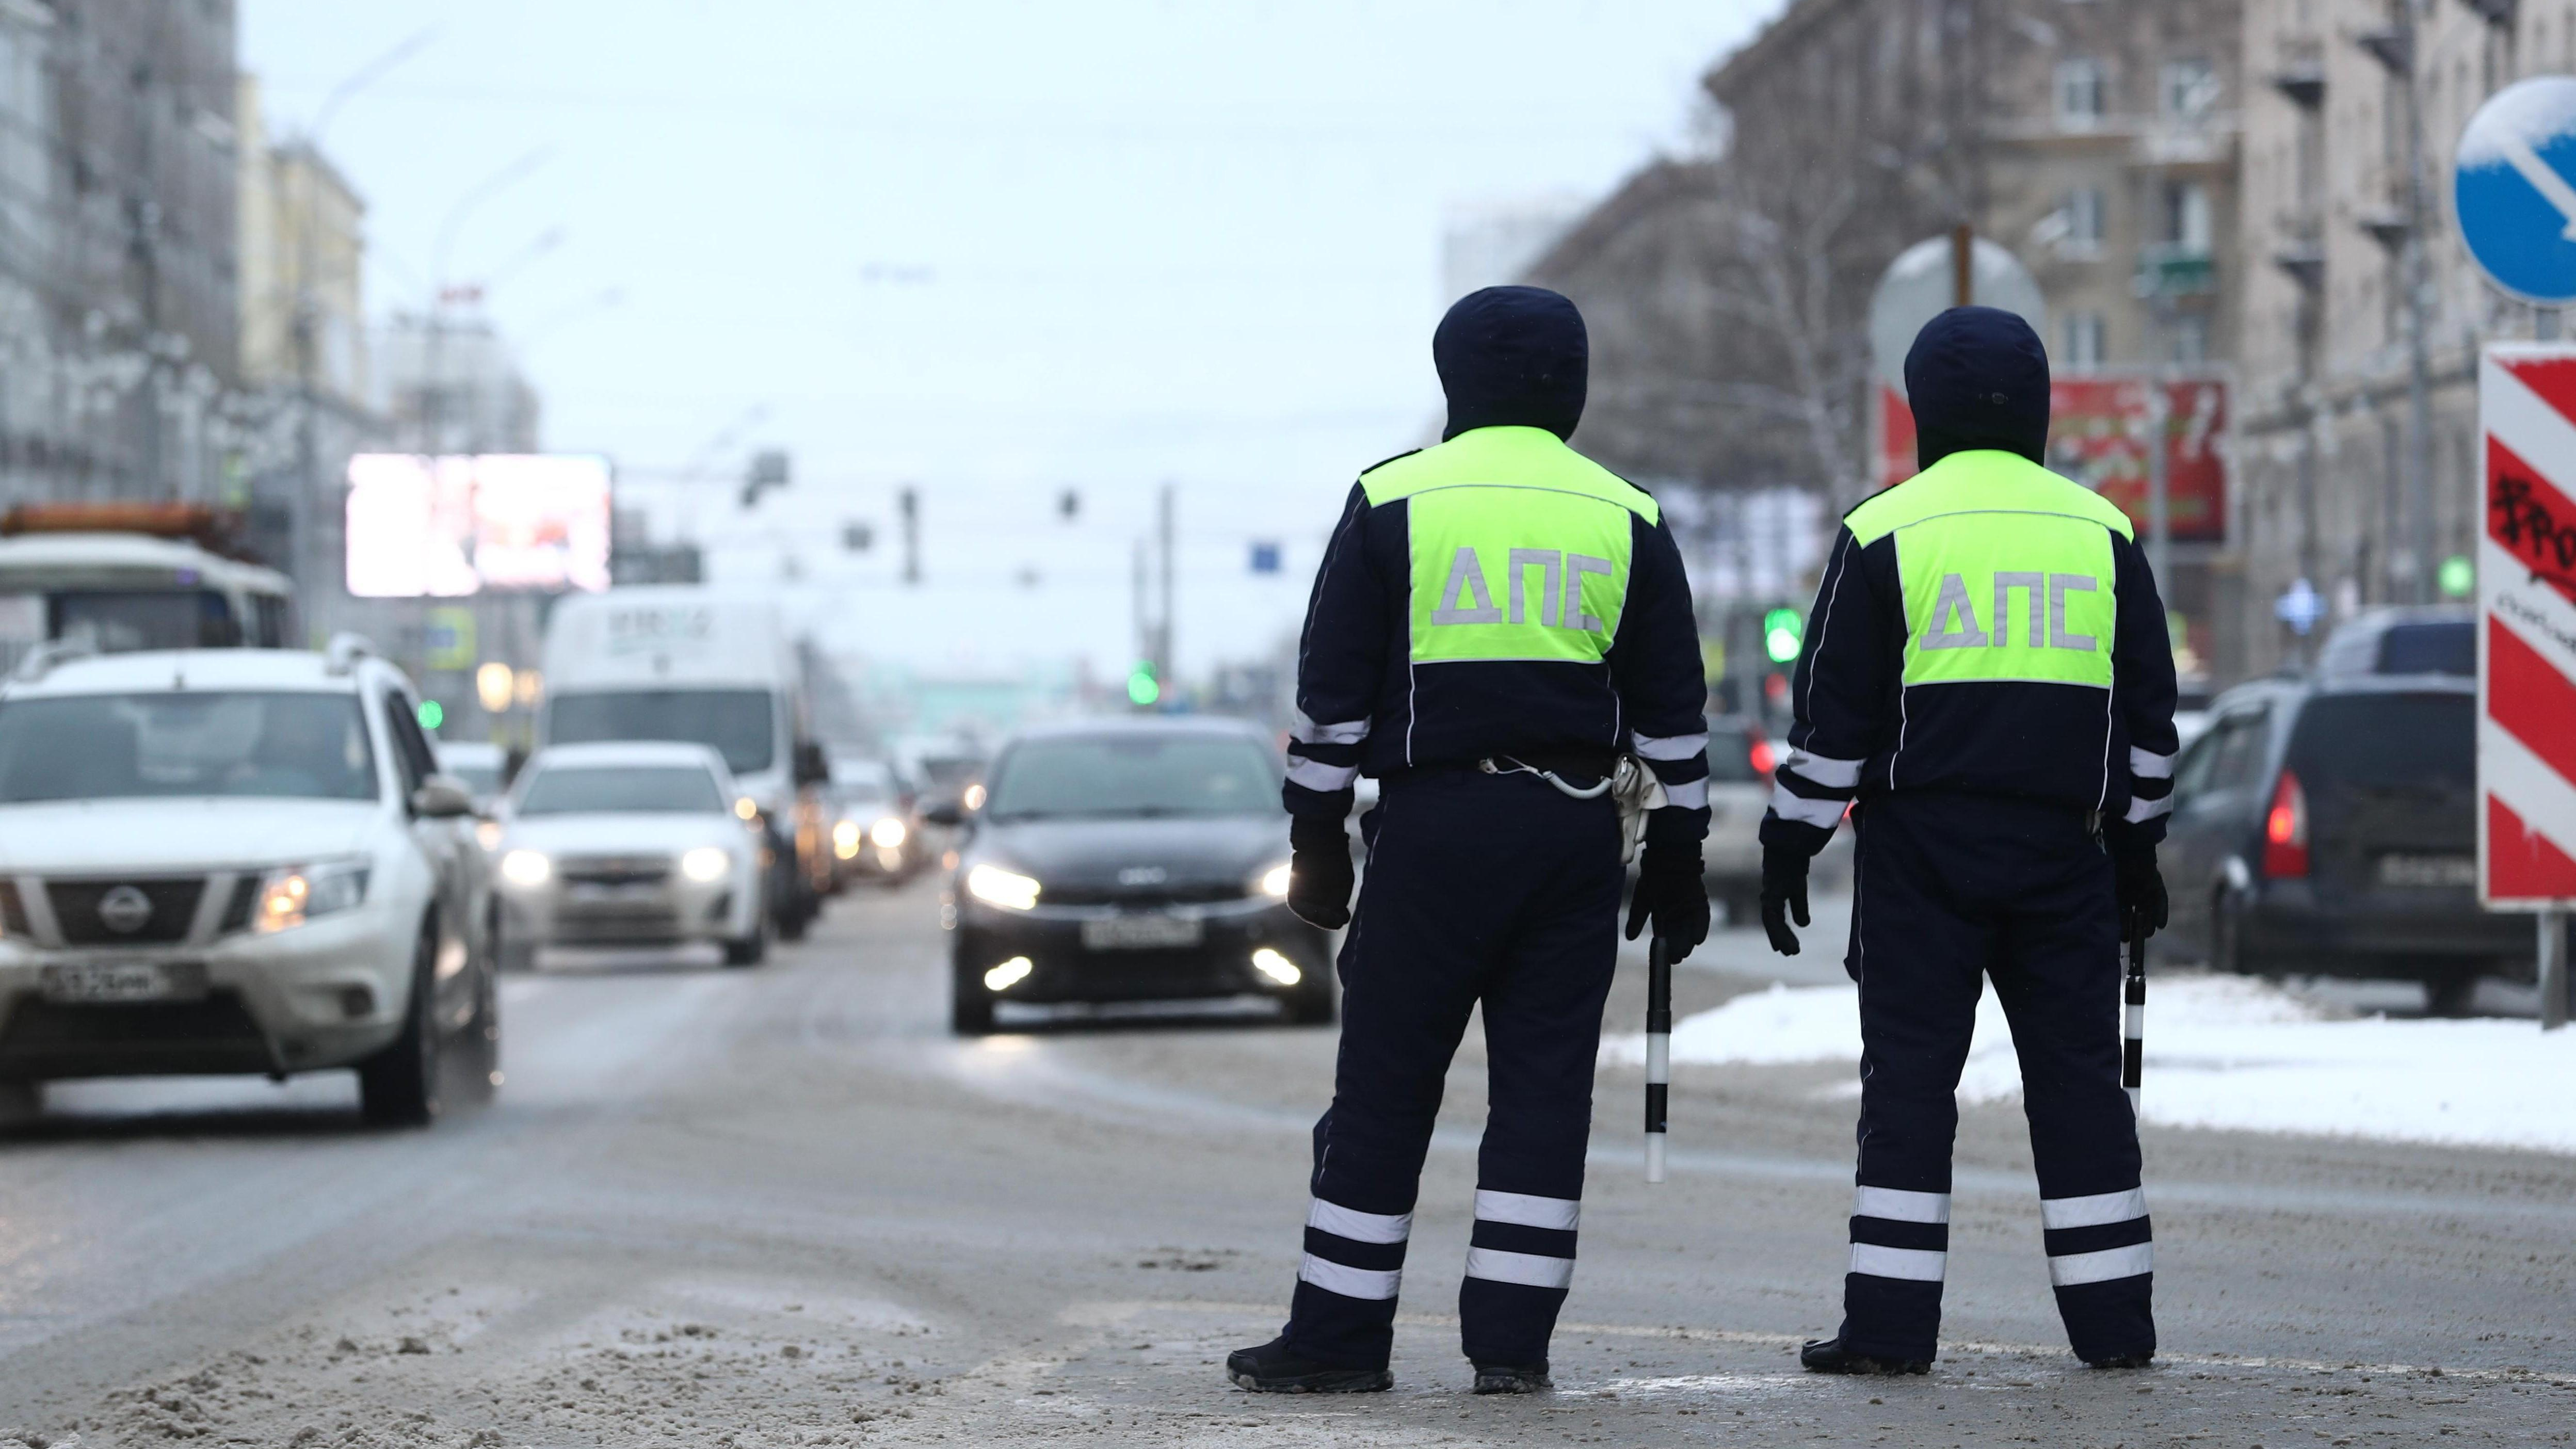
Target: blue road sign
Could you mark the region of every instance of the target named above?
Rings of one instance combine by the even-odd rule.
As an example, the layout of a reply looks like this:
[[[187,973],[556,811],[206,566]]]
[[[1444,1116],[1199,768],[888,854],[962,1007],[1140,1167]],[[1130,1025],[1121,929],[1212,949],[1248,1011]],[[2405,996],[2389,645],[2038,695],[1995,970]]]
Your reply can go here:
[[[1281,545],[1274,541],[1253,541],[1250,546],[1250,572],[1257,574],[1278,574],[1282,569]]]
[[[2495,286],[2523,300],[2548,307],[2576,303],[2576,77],[2540,75],[2509,86],[2482,104],[2464,130],[2455,156],[2453,195],[2456,220],[2473,257]]]

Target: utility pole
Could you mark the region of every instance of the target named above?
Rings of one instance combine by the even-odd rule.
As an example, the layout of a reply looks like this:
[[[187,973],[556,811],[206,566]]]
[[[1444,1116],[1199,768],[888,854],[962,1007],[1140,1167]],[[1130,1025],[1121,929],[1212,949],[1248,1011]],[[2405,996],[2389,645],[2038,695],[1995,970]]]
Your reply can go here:
[[[2147,461],[2148,562],[2160,594],[2172,588],[2169,477],[2170,397],[2166,371],[2161,365],[2146,383]]]
[[[2397,35],[2404,64],[2402,75],[2407,146],[2407,233],[2403,266],[2409,350],[2409,403],[2407,449],[2407,524],[2411,599],[2417,603],[2430,602],[2434,592],[2432,500],[2431,496],[2432,434],[2430,399],[2426,179],[2419,65],[2420,40],[2412,0],[2396,0]]]
[[[1168,691],[1173,672],[1175,576],[1175,486],[1167,480],[1160,491],[1158,517],[1158,537],[1160,556],[1160,611],[1154,655],[1158,679]]]
[[[921,583],[919,512],[918,490],[907,484],[899,491],[898,502],[904,553],[901,581],[907,586],[917,586]]]

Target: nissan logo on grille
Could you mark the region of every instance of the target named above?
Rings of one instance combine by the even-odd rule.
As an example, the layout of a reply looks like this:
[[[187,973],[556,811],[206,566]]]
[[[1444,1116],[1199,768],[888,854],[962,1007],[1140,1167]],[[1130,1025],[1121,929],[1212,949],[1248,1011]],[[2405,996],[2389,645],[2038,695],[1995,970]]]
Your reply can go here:
[[[1118,872],[1118,879],[1121,885],[1138,886],[1162,884],[1167,880],[1167,869],[1157,866],[1125,867]]]
[[[99,920],[109,931],[130,935],[142,929],[151,919],[154,907],[148,895],[136,886],[125,884],[113,887],[102,895],[96,908]]]

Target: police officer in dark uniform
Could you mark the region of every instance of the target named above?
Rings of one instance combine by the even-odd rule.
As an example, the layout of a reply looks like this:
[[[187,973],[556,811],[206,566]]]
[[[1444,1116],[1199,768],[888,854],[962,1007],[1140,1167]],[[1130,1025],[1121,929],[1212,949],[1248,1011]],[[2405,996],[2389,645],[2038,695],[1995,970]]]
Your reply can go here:
[[[1807,1368],[1830,1373],[1924,1373],[1935,1354],[1948,1228],[1957,1088],[1983,980],[1992,979],[2020,1059],[2052,1284],[2075,1353],[2096,1367],[2141,1367],[2153,1357],[2152,1248],[2133,1107],[2121,1084],[2121,938],[2163,925],[2166,900],[2154,858],[2171,802],[2176,688],[2164,609],[2129,520],[2115,505],[2043,468],[2049,410],[2048,365],[2039,339],[2018,316],[1984,307],[1945,311],[1919,334],[1905,365],[1922,472],[1848,512],[1827,560],[1793,689],[1795,721],[1764,826],[1764,921],[1775,949],[1794,955],[1807,914],[1806,867],[1852,802],[1857,857],[1847,970],[1859,982],[1863,1050],[1858,1169],[1842,1330],[1802,1350]]]
[[[1546,1389],[1548,1342],[1572,1276],[1601,1014],[1613,973],[1623,872],[1619,810],[1608,788],[1618,754],[1641,758],[1669,802],[1649,810],[1627,935],[1651,922],[1676,956],[1705,938],[1709,916],[1699,851],[1707,827],[1704,689],[1691,597],[1679,552],[1654,500],[1567,446],[1583,407],[1589,346],[1579,313],[1565,297],[1538,288],[1502,286],[1463,298],[1439,325],[1432,350],[1450,407],[1442,443],[1370,468],[1355,485],[1317,577],[1302,640],[1286,805],[1293,818],[1291,907],[1319,927],[1352,926],[1339,961],[1344,1016],[1333,1103],[1315,1127],[1310,1203],[1290,1319],[1278,1340],[1230,1356],[1228,1377],[1255,1391],[1364,1391],[1388,1388],[1392,1323],[1421,1170],[1450,1062],[1472,1011],[1482,1005],[1489,1057],[1490,1106],[1459,1311],[1477,1393]],[[1361,822],[1370,871],[1352,918],[1353,867],[1344,822],[1361,772],[1381,780],[1381,801]]]

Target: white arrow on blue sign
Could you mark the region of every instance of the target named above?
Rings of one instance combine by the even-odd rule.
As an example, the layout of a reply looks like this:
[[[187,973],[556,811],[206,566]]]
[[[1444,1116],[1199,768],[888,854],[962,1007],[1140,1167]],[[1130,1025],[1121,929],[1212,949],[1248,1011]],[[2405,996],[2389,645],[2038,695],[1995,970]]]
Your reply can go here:
[[[2523,80],[2497,93],[2481,106],[2464,129],[2455,157],[2453,195],[2456,220],[2472,256],[2495,286],[2525,301],[2552,307],[2576,302],[2576,77],[2544,76]]]

